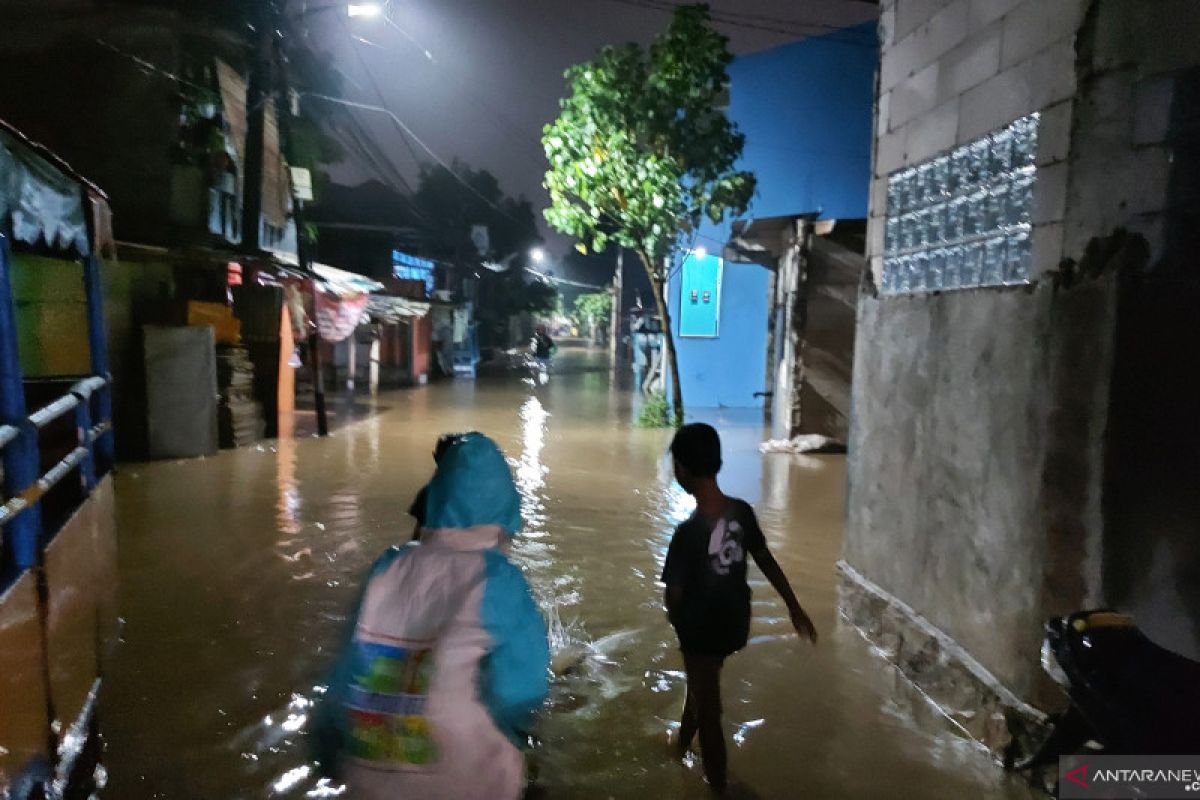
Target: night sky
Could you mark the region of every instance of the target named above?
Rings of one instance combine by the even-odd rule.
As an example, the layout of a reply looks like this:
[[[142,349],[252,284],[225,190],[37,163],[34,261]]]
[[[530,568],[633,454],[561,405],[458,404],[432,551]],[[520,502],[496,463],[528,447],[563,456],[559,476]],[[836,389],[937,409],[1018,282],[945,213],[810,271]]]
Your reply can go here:
[[[600,46],[633,40],[646,42],[669,24],[671,3],[666,0],[390,0],[386,19],[346,19],[338,13],[313,16],[309,35],[343,75],[345,97],[389,107],[436,156],[447,162],[456,157],[495,173],[507,193],[529,196],[539,216],[547,201],[541,185],[545,164],[539,140],[542,126],[554,117],[564,88],[562,74],[569,65],[591,58]],[[755,52],[874,18],[878,6],[861,0],[719,0],[710,4],[715,14],[738,21],[718,24],[736,54]],[[331,171],[338,182],[352,184],[374,178],[398,185],[414,182],[418,163],[432,157],[382,113],[353,112],[376,151],[374,163],[359,151]],[[571,245],[567,239],[552,235],[543,225],[551,250],[562,254]]]

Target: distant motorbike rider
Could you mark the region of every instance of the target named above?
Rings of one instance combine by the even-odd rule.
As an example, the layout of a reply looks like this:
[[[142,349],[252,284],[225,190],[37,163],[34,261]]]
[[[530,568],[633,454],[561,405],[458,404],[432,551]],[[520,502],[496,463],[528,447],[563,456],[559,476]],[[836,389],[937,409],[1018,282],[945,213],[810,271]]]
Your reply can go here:
[[[531,343],[531,350],[534,357],[543,369],[548,368],[551,357],[557,352],[557,346],[549,334],[545,325],[538,325]]]

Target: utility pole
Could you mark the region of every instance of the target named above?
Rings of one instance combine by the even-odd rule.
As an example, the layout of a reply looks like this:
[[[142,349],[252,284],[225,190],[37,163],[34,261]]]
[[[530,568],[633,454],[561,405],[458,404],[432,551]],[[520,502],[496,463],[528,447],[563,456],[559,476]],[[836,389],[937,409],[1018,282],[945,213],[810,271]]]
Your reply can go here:
[[[290,94],[286,63],[276,31],[280,28],[272,2],[256,2],[256,44],[247,96],[247,123],[243,191],[242,248],[255,256],[260,252],[259,232],[261,223],[264,167],[263,163],[267,107],[275,102],[276,89],[284,101],[284,108],[277,107],[276,117],[282,148],[290,161],[294,154],[288,103]],[[317,313],[317,278],[312,269],[312,260],[304,222],[303,203],[297,196],[289,174],[289,187],[293,203],[293,216],[297,237],[297,256],[300,268],[312,285],[314,324],[308,338],[309,361],[312,375],[318,434],[323,437],[329,434],[320,348],[320,336],[315,317]]]
[[[623,278],[623,257],[624,249],[618,245],[613,287],[613,297],[609,340],[610,360],[610,369],[616,370],[620,364],[620,355],[621,351],[620,340],[622,312]]]
[[[264,171],[263,157],[265,134],[265,119],[267,104],[272,101],[270,91],[273,81],[274,50],[273,43],[275,28],[272,11],[274,6],[267,0],[253,3],[255,10],[254,23],[255,43],[246,102],[247,126],[243,173],[241,243],[248,253],[255,254],[259,251],[262,204],[262,190]]]

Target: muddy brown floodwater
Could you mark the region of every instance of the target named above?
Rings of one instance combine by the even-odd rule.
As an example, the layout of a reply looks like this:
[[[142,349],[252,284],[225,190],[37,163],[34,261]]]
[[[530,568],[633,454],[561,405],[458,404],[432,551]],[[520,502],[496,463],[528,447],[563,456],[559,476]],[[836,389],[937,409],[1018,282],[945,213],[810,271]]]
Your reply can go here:
[[[100,721],[106,737],[110,799],[336,797],[340,791],[313,775],[304,741],[307,716],[363,573],[382,549],[411,535],[412,523],[404,511],[433,468],[430,452],[438,432],[477,428],[493,436],[509,454],[524,502],[526,529],[515,552],[551,622],[558,666],[571,667],[557,682],[533,761],[544,795],[553,798],[705,797],[699,766],[671,763],[664,736],[683,699],[682,668],[656,582],[673,525],[689,513],[689,499],[672,483],[664,461],[667,433],[632,428],[632,395],[612,387],[598,354],[564,351],[559,373],[537,388],[515,376],[446,383],[379,397],[374,413],[324,439],[285,439],[207,459],[124,467],[118,479],[123,641],[107,680]],[[854,630],[837,620],[833,569],[840,550],[844,473],[842,457],[759,456],[756,449],[763,433],[759,414],[729,413],[712,417],[726,440],[725,488],[755,504],[770,545],[818,625],[822,642],[813,650],[790,632],[784,606],[752,567],[755,617],[750,645],[727,663],[723,689],[733,777],[745,796],[768,798],[1026,798],[1027,790],[918,706],[895,699],[895,675]]]

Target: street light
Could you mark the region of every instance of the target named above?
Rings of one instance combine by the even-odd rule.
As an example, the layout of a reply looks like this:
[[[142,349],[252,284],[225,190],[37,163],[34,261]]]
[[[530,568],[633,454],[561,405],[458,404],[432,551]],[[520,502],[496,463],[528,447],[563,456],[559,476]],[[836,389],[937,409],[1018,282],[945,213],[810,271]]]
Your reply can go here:
[[[247,121],[243,183],[246,189],[243,199],[242,218],[242,249],[257,254],[260,250],[259,228],[262,215],[263,158],[267,108],[273,96],[290,97],[290,88],[286,73],[286,60],[281,58],[279,37],[283,27],[283,11],[278,7],[266,2],[255,4],[254,29],[256,33],[255,52],[246,99]],[[328,431],[320,358],[319,331],[314,328],[309,337],[313,374],[314,396],[319,436],[327,435]],[[348,4],[339,2],[306,9],[290,19],[295,22],[322,12],[344,8],[350,17],[374,18],[383,14],[383,7],[378,3]],[[308,243],[304,239],[303,203],[295,197],[293,184],[293,217],[297,231],[297,256],[302,271],[313,276]],[[285,111],[277,116],[281,142],[286,155],[293,156],[294,143],[290,134],[289,114]]]
[[[499,262],[487,261],[482,262],[481,266],[494,272],[503,272],[508,270],[511,266],[513,261],[522,254],[522,251],[518,250],[501,259]],[[527,252],[530,261],[536,264],[540,264],[544,262],[546,258],[545,251],[540,247],[534,247]]]
[[[384,12],[383,4],[377,3],[348,4],[341,2],[335,2],[319,5],[309,8],[306,3],[304,8],[298,13],[286,15],[288,19],[295,21],[304,20],[314,16],[332,11],[345,12],[349,18],[364,18],[368,19],[380,17]]]
[[[383,7],[378,3],[367,3],[363,4],[347,4],[347,15],[352,18],[360,17],[365,18],[372,18],[379,17],[383,12]]]

